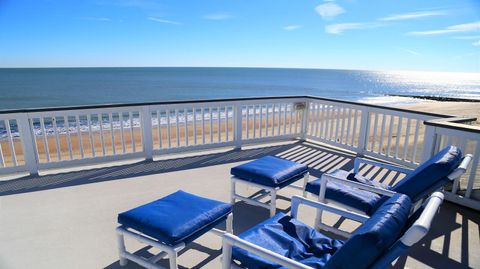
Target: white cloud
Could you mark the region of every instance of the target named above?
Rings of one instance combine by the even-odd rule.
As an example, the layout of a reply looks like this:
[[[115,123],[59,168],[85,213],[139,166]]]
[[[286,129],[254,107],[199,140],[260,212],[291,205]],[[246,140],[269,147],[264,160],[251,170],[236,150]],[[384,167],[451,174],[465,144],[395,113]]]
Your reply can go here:
[[[474,46],[480,46],[480,40],[477,41],[471,44]]]
[[[436,16],[443,16],[448,14],[444,11],[424,11],[420,12],[415,12],[399,14],[394,14],[386,17],[380,18],[377,20],[384,21],[396,21],[407,20]]]
[[[315,11],[324,19],[331,19],[343,13],[345,13],[345,11],[342,7],[335,3],[331,1],[318,5],[315,9]]]
[[[111,19],[110,18],[102,17],[82,17],[83,20],[96,21],[111,21]]]
[[[424,36],[439,35],[444,34],[455,33],[466,32],[479,31],[480,29],[480,21],[469,23],[455,25],[447,27],[443,29],[438,30],[422,31],[408,32],[410,33],[406,33],[410,35]]]
[[[454,39],[465,40],[471,40],[480,39],[480,35],[475,35],[477,36],[461,36],[453,37]]]
[[[421,54],[421,53],[410,49],[402,48],[397,48],[399,49],[413,55],[420,56]]]
[[[182,23],[175,21],[167,20],[159,18],[153,17],[149,17],[146,19],[153,21],[166,24],[179,25],[183,24]]]
[[[233,16],[232,15],[228,13],[223,12],[221,13],[217,13],[205,15],[203,18],[209,20],[225,20],[233,18]]]
[[[376,28],[382,26],[382,24],[376,23],[342,23],[338,24],[335,24],[327,25],[324,30],[328,33],[333,34],[340,34],[347,30],[351,30],[358,29],[356,30],[365,29]]]
[[[285,26],[283,29],[287,31],[291,31],[299,29],[303,27],[302,25],[287,25],[289,26]]]

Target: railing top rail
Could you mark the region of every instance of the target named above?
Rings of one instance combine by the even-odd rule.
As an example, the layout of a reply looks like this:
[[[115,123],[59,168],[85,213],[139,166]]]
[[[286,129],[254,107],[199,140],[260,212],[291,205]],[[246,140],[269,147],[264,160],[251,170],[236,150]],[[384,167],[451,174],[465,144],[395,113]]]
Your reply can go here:
[[[461,131],[465,131],[471,133],[475,133],[480,134],[480,127],[471,125],[462,124],[457,121],[454,121],[459,118],[452,118],[453,120],[447,119],[435,120],[425,121],[425,125],[433,126],[442,128],[453,129]],[[476,120],[476,118],[468,118],[471,120]]]
[[[230,102],[260,100],[296,99],[303,98],[333,102],[345,104],[375,108],[416,114],[441,118],[445,118],[456,117],[451,115],[411,110],[407,109],[383,106],[344,100],[304,95],[306,96],[273,96],[257,97],[235,98],[210,99],[190,100],[178,100],[168,101],[150,102],[128,103],[122,103],[102,104],[94,105],[72,106],[51,107],[39,108],[29,108],[6,110],[0,110],[0,114],[26,113],[37,112],[46,112],[68,110],[75,110],[96,109],[120,107],[149,106],[147,105],[163,105],[184,104],[205,103],[226,102]]]

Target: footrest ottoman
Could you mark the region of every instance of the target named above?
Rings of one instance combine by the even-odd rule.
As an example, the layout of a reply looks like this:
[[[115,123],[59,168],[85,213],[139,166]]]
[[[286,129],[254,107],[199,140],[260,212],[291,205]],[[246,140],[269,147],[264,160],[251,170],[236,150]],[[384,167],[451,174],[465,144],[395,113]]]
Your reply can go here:
[[[126,264],[127,258],[147,267],[152,265],[143,264],[136,259],[131,257],[132,254],[125,251],[123,235],[132,235],[145,243],[157,247],[166,252],[170,260],[171,268],[175,268],[176,264],[172,267],[172,263],[176,258],[176,253],[186,245],[207,232],[214,229],[216,225],[227,220],[227,230],[231,230],[231,217],[232,207],[230,204],[197,196],[180,190],[174,193],[155,201],[140,206],[119,214],[118,221],[121,226],[117,230],[121,236],[119,239],[120,255],[120,263]],[[139,239],[139,237],[145,238],[145,240]],[[144,261],[146,259],[139,258]]]
[[[268,156],[231,168],[232,180],[231,202],[234,203],[236,199],[245,201],[245,202],[265,207],[270,209],[271,216],[275,215],[276,205],[275,207],[276,191],[290,185],[295,182],[303,178],[305,185],[308,181],[308,168],[306,165],[272,156]],[[251,198],[241,196],[236,193],[235,187],[236,181],[241,181],[244,183],[256,186],[269,192],[271,196],[270,205],[267,205]]]

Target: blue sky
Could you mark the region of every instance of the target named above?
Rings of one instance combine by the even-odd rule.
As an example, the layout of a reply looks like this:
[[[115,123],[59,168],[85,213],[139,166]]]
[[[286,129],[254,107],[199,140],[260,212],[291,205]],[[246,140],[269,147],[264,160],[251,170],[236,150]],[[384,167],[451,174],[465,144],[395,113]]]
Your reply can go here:
[[[0,0],[0,67],[47,67],[108,66],[228,66],[322,68],[384,70],[413,70],[480,72],[480,1],[468,0],[405,0],[401,1],[371,0],[322,1],[278,0],[197,0],[191,1],[171,0],[167,1],[143,0]]]

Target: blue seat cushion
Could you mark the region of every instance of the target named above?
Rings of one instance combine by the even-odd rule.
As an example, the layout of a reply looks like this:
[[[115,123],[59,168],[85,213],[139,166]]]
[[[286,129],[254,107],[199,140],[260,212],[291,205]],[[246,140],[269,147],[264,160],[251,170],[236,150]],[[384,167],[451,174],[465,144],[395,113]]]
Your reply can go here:
[[[231,205],[226,203],[197,196],[180,190],[163,198],[135,208],[119,214],[117,222],[128,228],[131,228],[154,238],[168,245],[173,246],[181,242],[188,243],[194,240],[215,226],[226,218],[232,211]]]
[[[376,208],[379,201],[381,200],[382,196],[375,193],[344,185],[344,184],[328,181],[325,195],[326,199],[332,200],[343,204],[349,207],[354,208],[363,212],[368,215],[371,215]],[[317,179],[307,183],[306,190],[307,191],[314,194],[319,195],[321,184],[321,179]],[[339,169],[330,174],[335,177],[352,180],[349,172]]]
[[[319,268],[323,267],[333,254],[343,245],[343,241],[332,239],[318,232],[314,229],[307,225],[282,213],[280,213],[240,234],[239,237],[254,244],[267,249],[315,268]],[[241,262],[244,267],[251,269],[276,268],[284,268],[273,262],[257,256],[237,247],[233,247],[232,255],[234,259]]]
[[[308,171],[308,167],[302,164],[272,156],[268,156],[231,168],[231,174],[246,181],[256,183],[264,186],[275,187],[284,187],[288,183],[287,185],[303,177]]]
[[[395,194],[381,205],[369,219],[353,232],[351,236],[343,245],[328,261],[325,268],[337,269],[342,268],[352,268],[352,264],[356,269],[369,268],[387,249],[391,247],[401,234],[407,222],[412,203],[408,196],[401,194]]]
[[[454,146],[448,146],[439,152],[430,159],[422,164],[399,182],[392,187],[390,190],[401,193],[406,194],[415,202],[449,182],[447,176],[457,168],[460,163],[462,158],[462,154],[461,150]]]

